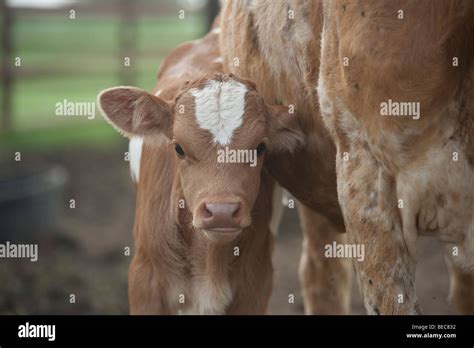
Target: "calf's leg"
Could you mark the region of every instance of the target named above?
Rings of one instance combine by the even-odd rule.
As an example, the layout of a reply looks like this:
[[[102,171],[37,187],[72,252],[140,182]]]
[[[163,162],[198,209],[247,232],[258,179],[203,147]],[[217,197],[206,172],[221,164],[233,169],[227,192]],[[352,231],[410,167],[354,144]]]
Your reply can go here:
[[[273,239],[269,230],[266,233],[268,237],[262,245],[257,246],[247,255],[243,254],[242,257],[249,257],[238,268],[234,269],[230,280],[233,291],[233,298],[231,303],[227,309],[225,314],[234,315],[261,315],[266,314],[272,291],[273,281],[273,270],[271,257],[273,246]]]
[[[129,269],[129,277],[128,281],[129,297],[130,314],[143,315],[160,314],[175,314],[167,300],[166,291],[164,287],[159,283],[152,265],[146,257],[138,250],[133,259]],[[176,303],[178,303],[178,293],[176,296]]]

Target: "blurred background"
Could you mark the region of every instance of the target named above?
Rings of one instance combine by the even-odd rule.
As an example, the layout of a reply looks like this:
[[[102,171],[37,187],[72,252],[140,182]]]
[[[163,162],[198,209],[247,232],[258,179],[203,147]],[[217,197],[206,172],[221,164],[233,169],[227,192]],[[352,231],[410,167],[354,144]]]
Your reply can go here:
[[[118,85],[133,85],[149,91],[155,86],[157,69],[163,59],[177,44],[203,36],[218,11],[218,1],[194,0],[0,0],[2,61],[1,69],[0,160],[0,243],[36,243],[40,246],[38,262],[31,262],[27,259],[0,259],[0,314],[128,314],[127,274],[133,251],[132,230],[135,198],[126,158],[127,142],[104,121],[97,109],[93,119],[83,116],[62,116],[56,114],[57,102],[95,103],[97,94],[103,89]],[[287,209],[278,235],[274,259],[275,284],[269,312],[273,314],[303,314],[303,308],[297,273],[302,237],[295,209]],[[453,313],[446,300],[448,290],[446,269],[436,241],[425,240],[421,248],[421,262],[417,284],[422,304],[427,313]],[[353,313],[365,314],[355,283]],[[289,294],[294,294],[295,303],[288,302]]]

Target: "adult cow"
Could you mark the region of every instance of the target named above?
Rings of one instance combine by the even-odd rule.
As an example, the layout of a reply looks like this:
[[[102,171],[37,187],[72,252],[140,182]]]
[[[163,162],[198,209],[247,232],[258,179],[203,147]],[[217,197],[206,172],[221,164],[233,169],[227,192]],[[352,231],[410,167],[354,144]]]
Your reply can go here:
[[[445,243],[451,278],[450,298],[461,312],[474,313],[474,224],[472,213],[474,206],[474,128],[472,120],[474,109],[474,70],[473,66],[474,2],[467,0],[419,1],[311,1],[285,0],[281,1],[228,1],[223,9],[221,45],[227,70],[256,81],[266,98],[296,105],[300,123],[306,131],[307,148],[284,163],[269,163],[275,178],[304,204],[302,212],[305,241],[302,263],[302,287],[310,312],[324,312],[324,298],[317,299],[315,294],[333,291],[332,309],[341,309],[334,300],[346,296],[350,277],[343,264],[325,259],[320,245],[332,237],[328,231],[341,228],[334,181],[334,163],[337,171],[337,194],[351,242],[365,246],[365,260],[355,263],[359,285],[369,314],[404,314],[421,312],[414,289],[416,239],[419,234],[436,236]],[[337,227],[323,231],[315,223],[314,228],[307,222],[320,219]],[[334,271],[341,275],[336,283],[330,280]],[[331,137],[326,136],[324,124]],[[329,138],[334,139],[335,150]]]
[[[317,94],[315,93],[318,77],[320,47],[319,34],[322,28],[322,10],[320,2],[287,1],[227,1],[221,13],[221,51],[225,69],[243,77],[250,76],[257,83],[260,92],[267,101],[286,103],[295,107],[301,127],[305,132],[306,146],[300,151],[279,161],[267,160],[267,166],[275,178],[299,200],[299,210],[304,236],[303,249],[300,265],[300,274],[306,313],[338,314],[349,313],[352,263],[345,259],[329,259],[324,257],[324,246],[333,242],[345,243],[344,224],[337,197],[334,156],[336,152],[333,142],[325,128],[319,113]]]

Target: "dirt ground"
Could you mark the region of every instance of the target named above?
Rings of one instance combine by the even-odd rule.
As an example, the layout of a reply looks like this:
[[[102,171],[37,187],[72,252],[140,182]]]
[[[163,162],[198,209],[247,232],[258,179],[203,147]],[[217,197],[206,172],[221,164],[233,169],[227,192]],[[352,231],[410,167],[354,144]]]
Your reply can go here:
[[[88,148],[62,149],[53,152],[37,153],[23,153],[23,160],[30,158],[40,159],[59,164],[66,168],[69,178],[64,201],[65,205],[63,222],[54,231],[39,240],[39,260],[35,263],[25,260],[0,259],[0,314],[126,314],[128,310],[127,295],[127,270],[132,257],[124,255],[124,249],[129,246],[133,251],[132,228],[134,213],[134,190],[130,180],[128,165],[122,158],[127,145],[123,143],[120,147],[104,150]],[[275,277],[273,294],[269,310],[270,314],[303,314],[303,307],[297,272],[301,247],[301,233],[296,210],[286,209],[277,239],[274,258]],[[421,240],[419,244],[420,262],[417,269],[417,292],[425,314],[454,314],[453,307],[447,303],[448,277],[440,246],[435,240]],[[352,314],[366,314],[356,284],[354,284]],[[69,209],[69,199],[76,199],[76,209]],[[288,303],[288,294],[295,294],[295,303]],[[75,294],[75,303],[70,303],[70,294]]]

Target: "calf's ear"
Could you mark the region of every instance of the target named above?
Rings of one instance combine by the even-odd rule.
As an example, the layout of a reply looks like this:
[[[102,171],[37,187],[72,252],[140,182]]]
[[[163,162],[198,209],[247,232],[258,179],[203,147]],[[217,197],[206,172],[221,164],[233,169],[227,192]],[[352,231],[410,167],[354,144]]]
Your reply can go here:
[[[282,151],[292,152],[304,144],[304,134],[299,124],[296,113],[290,113],[289,107],[282,105],[271,105],[273,106],[268,106],[270,118],[269,123],[269,134],[270,150],[275,152]]]
[[[169,103],[143,90],[133,87],[114,87],[101,92],[98,97],[98,102],[101,112],[106,120],[123,135],[130,138],[134,136],[157,136],[164,134],[171,140],[172,124],[172,109]]]

